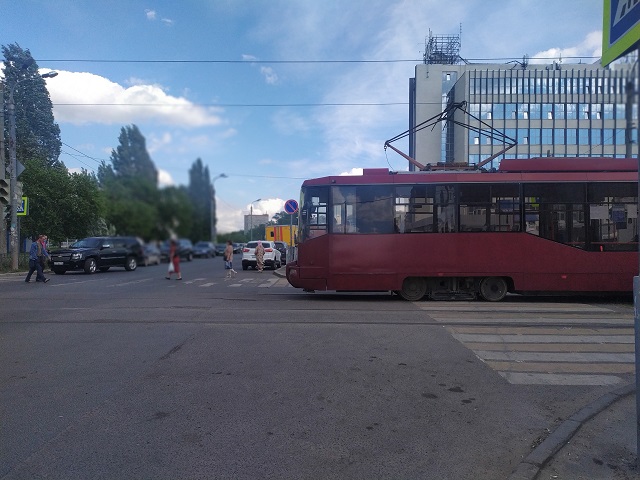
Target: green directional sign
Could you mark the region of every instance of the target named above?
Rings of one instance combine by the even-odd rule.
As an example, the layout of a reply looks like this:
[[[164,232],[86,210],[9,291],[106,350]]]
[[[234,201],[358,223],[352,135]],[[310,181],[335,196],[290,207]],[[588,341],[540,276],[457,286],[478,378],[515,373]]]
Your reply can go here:
[[[29,205],[28,198],[27,196],[22,196],[22,198],[20,204],[18,204],[16,208],[17,212],[17,216],[24,216],[28,215],[28,209]]]
[[[637,47],[640,37],[640,2],[633,0],[604,0],[603,25],[602,64],[604,66],[625,55]]]

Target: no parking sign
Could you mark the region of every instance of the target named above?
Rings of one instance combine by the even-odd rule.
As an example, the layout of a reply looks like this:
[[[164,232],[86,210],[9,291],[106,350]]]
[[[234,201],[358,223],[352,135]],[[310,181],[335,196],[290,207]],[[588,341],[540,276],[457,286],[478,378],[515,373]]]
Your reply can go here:
[[[285,212],[292,215],[298,212],[298,203],[295,199],[290,199],[285,202],[284,208]]]

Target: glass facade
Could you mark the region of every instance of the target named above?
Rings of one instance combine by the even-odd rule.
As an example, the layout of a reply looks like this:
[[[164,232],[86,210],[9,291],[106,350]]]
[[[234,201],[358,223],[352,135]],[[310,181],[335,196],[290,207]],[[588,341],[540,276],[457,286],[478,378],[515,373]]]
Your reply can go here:
[[[603,156],[624,157],[626,153],[625,137],[626,119],[626,103],[625,86],[629,78],[634,78],[632,68],[615,70],[554,65],[554,66],[520,69],[480,69],[470,65],[463,67],[466,71],[459,79],[468,81],[463,88],[455,88],[455,101],[460,102],[462,92],[468,104],[468,111],[491,127],[517,140],[517,145],[503,154],[505,158],[529,158],[537,156]],[[476,163],[498,152],[505,145],[498,141],[486,142],[478,135],[471,135],[462,156],[458,150],[456,158],[466,157],[469,163]],[[634,142],[632,149],[634,155],[637,151],[637,129],[635,125],[631,132]],[[637,122],[638,116],[637,108],[634,104],[631,116],[633,123]],[[440,159],[447,162],[451,157]]]

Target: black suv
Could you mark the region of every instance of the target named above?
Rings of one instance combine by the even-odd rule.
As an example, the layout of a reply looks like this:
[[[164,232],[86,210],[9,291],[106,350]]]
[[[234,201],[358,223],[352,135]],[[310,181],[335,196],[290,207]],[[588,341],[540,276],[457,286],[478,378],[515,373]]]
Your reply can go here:
[[[124,267],[128,272],[136,269],[139,262],[144,262],[142,242],[134,237],[89,237],[78,241],[67,248],[52,250],[50,254],[50,265],[55,274],[62,274],[71,270],[83,270],[90,275],[98,270],[105,272],[112,267]]]

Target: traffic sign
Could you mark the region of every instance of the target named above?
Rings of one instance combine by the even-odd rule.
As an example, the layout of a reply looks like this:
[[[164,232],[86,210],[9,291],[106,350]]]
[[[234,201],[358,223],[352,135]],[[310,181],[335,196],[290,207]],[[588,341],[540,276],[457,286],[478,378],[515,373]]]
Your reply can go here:
[[[298,209],[298,203],[295,199],[291,199],[286,201],[284,206],[285,212],[292,215],[293,214],[297,213]]]
[[[29,204],[27,196],[21,196],[21,201],[16,207],[17,212],[17,216],[24,216],[28,215]]]

